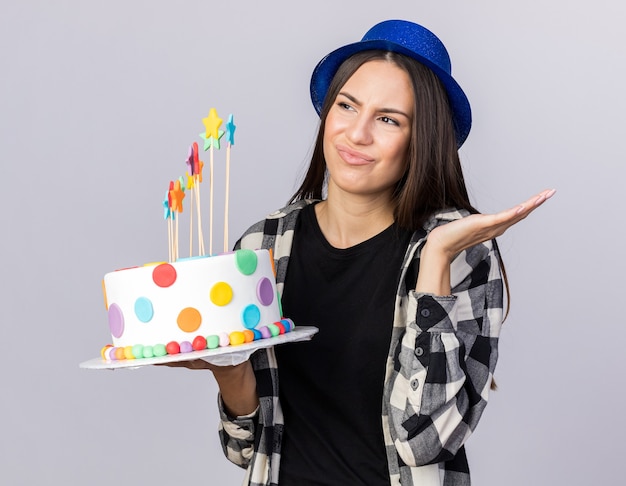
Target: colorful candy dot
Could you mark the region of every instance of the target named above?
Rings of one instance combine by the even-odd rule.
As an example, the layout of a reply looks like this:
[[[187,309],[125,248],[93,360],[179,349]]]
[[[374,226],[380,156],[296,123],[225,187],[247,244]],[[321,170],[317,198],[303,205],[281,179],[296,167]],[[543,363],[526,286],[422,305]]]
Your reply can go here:
[[[250,275],[254,273],[257,267],[257,257],[256,253],[252,250],[244,249],[240,249],[235,252],[235,259],[236,265],[238,269],[242,274],[246,275]]]
[[[277,276],[274,258],[273,251],[270,247],[269,252],[269,256],[272,269],[272,272],[275,278]]]
[[[108,301],[107,296],[105,283],[104,278],[101,282],[103,294],[104,299],[105,309],[108,310]]]
[[[144,262],[143,267],[157,266],[158,265],[167,263],[168,262],[160,261],[154,261],[156,262],[151,262],[145,263]]]
[[[109,349],[113,347],[112,345],[108,344],[109,345],[105,345],[101,350],[101,355],[102,359],[107,359],[105,354]]]
[[[105,351],[105,359],[109,360],[110,361],[116,360],[116,358],[115,353],[117,348],[116,347],[112,347]]]
[[[132,349],[133,347],[129,345],[130,346],[125,346],[123,349],[124,357],[127,359],[134,359],[135,357],[132,351]]]
[[[171,286],[176,280],[177,275],[175,269],[171,264],[165,263],[156,266],[152,272],[152,276],[153,280],[157,286],[164,288]]]
[[[166,355],[167,354],[167,350],[165,345],[163,344],[157,344],[153,346],[153,353],[154,357],[161,357]]]
[[[246,343],[248,343],[254,341],[255,337],[254,332],[251,330],[247,329],[243,331],[244,338]]]
[[[265,338],[269,338],[273,336],[272,335],[268,327],[267,326],[263,326],[258,330],[261,334],[261,337],[265,339]]]
[[[279,334],[285,334],[286,331],[284,325],[280,322],[275,322],[274,325],[278,328],[279,332]]]
[[[245,337],[243,333],[239,331],[234,331],[230,333],[229,338],[230,345],[234,346],[243,344],[245,341]]]
[[[295,325],[291,319],[287,318],[283,318],[280,322],[284,325],[286,332],[289,332],[293,330],[295,326]]]
[[[255,304],[251,304],[246,306],[243,311],[241,316],[244,327],[251,329],[256,327],[260,321],[261,315],[259,308]]]
[[[220,341],[219,336],[215,335],[210,335],[206,337],[207,344],[207,348],[210,349],[214,349],[218,347]]]
[[[263,338],[262,334],[259,330],[255,329],[252,329],[251,331],[254,335],[254,339],[255,341]]]
[[[219,346],[224,347],[229,346],[230,342],[230,338],[228,334],[224,332],[223,332],[219,334]]]
[[[263,277],[257,284],[257,297],[260,303],[265,306],[269,306],[273,302],[274,298],[274,290],[271,281],[267,277]]]
[[[153,318],[154,314],[153,306],[151,300],[145,297],[140,297],[135,301],[134,310],[136,315],[138,319],[142,322],[147,323]]]
[[[218,282],[211,288],[210,293],[210,299],[212,303],[218,306],[224,306],[230,303],[232,299],[233,295],[233,291],[231,286],[225,282]]]
[[[174,354],[178,354],[180,351],[180,344],[175,341],[170,341],[165,347],[167,354],[174,355]]]
[[[180,262],[196,260],[201,259],[210,258],[210,255],[194,255],[196,256],[182,257],[178,258],[176,261],[176,262]]]
[[[124,348],[122,347],[117,347],[116,346],[114,355],[116,360],[124,360],[125,358]]]
[[[137,345],[132,346],[132,355],[136,358],[143,358],[144,354],[143,350],[144,346],[140,344],[135,344]]]
[[[196,336],[192,342],[192,346],[194,350],[199,351],[203,350],[207,348],[207,339],[202,336]]]
[[[154,357],[154,353],[153,348],[152,346],[144,346],[143,349],[143,358],[150,358]]]
[[[180,344],[180,353],[187,353],[193,351],[193,349],[192,344],[188,341],[182,341]]]
[[[280,333],[279,327],[274,324],[270,324],[267,326],[270,332],[272,337],[278,336]]]
[[[182,331],[191,333],[196,331],[200,326],[202,322],[202,318],[200,312],[196,309],[192,307],[187,307],[180,312],[177,318],[177,322],[178,326]]]
[[[124,317],[121,308],[116,304],[109,305],[108,318],[111,335],[116,338],[120,338],[124,331]]]

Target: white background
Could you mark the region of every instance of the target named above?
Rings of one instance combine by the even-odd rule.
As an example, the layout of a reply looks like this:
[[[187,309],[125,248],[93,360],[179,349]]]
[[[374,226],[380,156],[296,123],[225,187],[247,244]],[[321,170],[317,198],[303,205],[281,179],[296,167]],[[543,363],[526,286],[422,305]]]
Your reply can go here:
[[[114,372],[79,370],[78,363],[96,357],[109,338],[100,284],[103,274],[114,269],[167,258],[167,239],[161,204],[168,181],[184,173],[188,145],[197,140],[210,106],[225,119],[233,112],[237,128],[232,156],[230,244],[250,224],[287,201],[296,188],[307,162],[318,121],[307,93],[310,73],[321,57],[338,46],[358,40],[373,23],[390,18],[405,18],[426,25],[443,40],[451,54],[454,74],[473,104],[474,127],[461,152],[472,200],[483,213],[510,207],[543,188],[557,187],[555,198],[500,239],[511,285],[511,312],[503,330],[500,362],[496,375],[500,386],[467,448],[476,486],[617,484],[621,478],[626,402],[624,371],[625,318],[619,305],[624,292],[623,226],[624,147],[626,7],[617,1],[528,0],[524,2],[367,0],[300,2],[277,0],[258,1],[4,1],[0,9],[0,178],[2,193],[0,288],[0,483],[9,485],[238,484],[243,472],[223,459],[217,436],[216,387],[209,373],[157,368]],[[223,180],[223,150],[216,157],[216,179]],[[216,214],[216,242],[222,236],[220,209]],[[218,187],[215,201],[222,201],[223,187]]]

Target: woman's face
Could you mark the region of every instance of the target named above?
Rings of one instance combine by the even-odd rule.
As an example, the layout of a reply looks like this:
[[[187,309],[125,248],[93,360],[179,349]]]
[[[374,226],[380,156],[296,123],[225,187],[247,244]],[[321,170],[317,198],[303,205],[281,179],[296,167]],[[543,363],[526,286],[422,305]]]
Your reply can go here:
[[[411,133],[414,101],[412,85],[407,73],[393,63],[381,59],[364,63],[348,80],[340,90],[327,116],[324,134],[324,153],[329,174],[329,198],[338,191],[352,194],[371,197],[391,197],[394,187],[406,170],[406,155]]]

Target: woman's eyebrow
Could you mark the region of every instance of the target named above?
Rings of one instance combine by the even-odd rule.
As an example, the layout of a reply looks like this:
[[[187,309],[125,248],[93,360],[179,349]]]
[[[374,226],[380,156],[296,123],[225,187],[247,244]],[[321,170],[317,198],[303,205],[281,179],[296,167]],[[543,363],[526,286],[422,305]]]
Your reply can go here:
[[[352,102],[357,105],[360,106],[361,104],[355,97],[348,93],[344,91],[342,91],[338,93],[338,94],[343,96],[347,98]]]
[[[407,114],[407,113],[403,111],[396,108],[381,108],[377,110],[384,113],[400,114],[408,119],[412,118]],[[359,100],[350,94],[344,91],[342,91],[337,94],[347,98],[353,103],[358,106],[360,106],[363,104]]]

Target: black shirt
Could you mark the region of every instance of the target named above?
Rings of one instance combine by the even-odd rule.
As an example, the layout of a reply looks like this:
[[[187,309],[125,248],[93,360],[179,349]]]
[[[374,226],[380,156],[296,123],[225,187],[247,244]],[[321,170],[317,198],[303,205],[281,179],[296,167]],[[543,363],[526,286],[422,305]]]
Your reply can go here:
[[[302,211],[296,226],[282,300],[284,315],[290,317],[299,326],[317,326],[320,330],[311,341],[281,345],[275,348],[278,363],[279,393],[285,417],[285,425],[281,450],[280,486],[335,485],[390,485],[381,421],[382,394],[386,361],[391,337],[395,297],[401,266],[411,233],[394,225],[368,240],[348,249],[338,249],[331,246],[321,232],[315,214],[314,205],[310,205]]]

